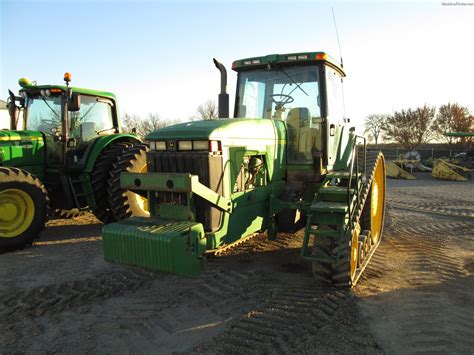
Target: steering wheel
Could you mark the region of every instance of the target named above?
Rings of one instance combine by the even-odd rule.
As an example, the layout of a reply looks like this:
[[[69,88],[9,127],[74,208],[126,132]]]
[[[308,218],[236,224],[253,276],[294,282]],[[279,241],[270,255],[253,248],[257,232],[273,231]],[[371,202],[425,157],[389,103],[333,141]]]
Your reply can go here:
[[[292,103],[294,100],[294,98],[289,95],[283,94],[273,94],[269,96],[272,98],[272,102],[275,103],[276,107],[275,106],[276,110],[277,110],[281,109],[285,104]],[[280,97],[283,99],[280,101],[278,101],[273,98],[275,97]]]

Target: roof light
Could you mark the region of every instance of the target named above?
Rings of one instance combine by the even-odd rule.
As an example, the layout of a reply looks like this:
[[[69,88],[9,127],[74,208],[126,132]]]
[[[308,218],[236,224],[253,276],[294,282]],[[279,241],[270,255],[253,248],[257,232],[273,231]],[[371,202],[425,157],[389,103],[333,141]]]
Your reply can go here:
[[[249,60],[245,60],[244,63],[244,65],[250,65],[252,62]]]
[[[254,59],[253,61],[252,59],[252,64],[260,64],[260,60],[258,59]]]
[[[316,60],[325,60],[327,59],[327,55],[324,53],[317,53],[315,57]]]
[[[30,86],[32,83],[30,79],[23,77],[24,78],[20,78],[18,82],[19,85],[24,88]]]
[[[292,56],[288,56],[287,59],[288,60],[297,60],[297,56],[293,55]]]
[[[300,60],[304,60],[308,59],[308,55],[304,54],[306,55],[298,55],[298,59]]]

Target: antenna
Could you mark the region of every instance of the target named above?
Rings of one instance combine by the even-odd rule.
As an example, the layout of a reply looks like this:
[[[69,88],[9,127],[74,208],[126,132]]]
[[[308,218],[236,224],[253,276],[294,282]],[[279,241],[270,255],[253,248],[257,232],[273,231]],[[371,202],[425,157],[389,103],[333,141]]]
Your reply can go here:
[[[339,50],[340,57],[341,67],[343,67],[343,63],[342,54],[340,43],[338,32],[336,20],[333,6],[332,9],[333,20],[335,28],[337,39]]]

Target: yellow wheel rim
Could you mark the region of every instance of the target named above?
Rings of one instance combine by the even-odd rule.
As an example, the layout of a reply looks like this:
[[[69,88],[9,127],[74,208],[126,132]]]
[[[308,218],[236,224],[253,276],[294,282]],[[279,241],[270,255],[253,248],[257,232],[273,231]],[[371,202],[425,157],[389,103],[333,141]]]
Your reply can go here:
[[[0,192],[0,237],[7,238],[13,238],[18,236],[25,232],[32,223],[35,213],[35,208],[33,200],[27,193],[19,189],[7,189]]]
[[[148,199],[138,194],[134,193],[133,192],[132,196],[135,200],[137,204],[143,211],[148,212],[149,212]],[[138,172],[140,173],[144,173],[147,172],[147,166],[145,163]]]
[[[353,232],[351,240],[350,257],[350,276],[352,282],[355,278],[359,255],[358,254],[358,241],[360,232],[360,228],[359,224],[356,224],[356,225]]]
[[[375,169],[374,176],[372,183],[371,194],[370,219],[371,217],[371,237],[374,244],[378,242],[382,232],[384,211],[385,195],[385,166],[384,159],[380,158]]]

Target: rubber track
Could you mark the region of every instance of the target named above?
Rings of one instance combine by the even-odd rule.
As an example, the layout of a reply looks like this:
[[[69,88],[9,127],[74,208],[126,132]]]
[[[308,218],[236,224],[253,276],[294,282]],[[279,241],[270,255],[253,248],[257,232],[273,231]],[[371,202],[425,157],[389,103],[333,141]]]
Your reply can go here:
[[[48,285],[47,286],[12,292],[6,295],[0,296],[0,317],[14,316],[18,317],[23,316],[38,316],[54,314],[91,303],[98,303],[110,298],[116,297],[130,292],[134,292],[142,288],[148,287],[152,281],[148,273],[140,272],[127,271],[125,272],[103,273],[94,278],[71,281]]]
[[[344,257],[340,262],[331,264],[322,262],[321,263],[313,261],[313,274],[317,280],[328,283],[333,283],[338,286],[346,287],[351,286],[350,273],[350,264],[349,260],[350,252],[350,235],[345,235],[341,243],[341,253]],[[377,162],[379,158],[379,151],[367,152],[366,160],[367,174],[366,172],[367,182],[360,194],[361,203],[355,211],[353,216],[353,220],[361,222],[362,231],[367,227],[371,222],[366,220],[371,216],[363,213],[365,204],[367,201]],[[338,251],[339,247],[338,243],[334,238],[328,237],[324,237],[318,236],[313,245],[313,254],[323,258],[334,258]],[[359,171],[363,170],[363,155],[360,150],[358,155]]]
[[[294,234],[288,233],[278,233],[277,239],[272,241],[267,238],[266,234],[262,233],[258,233],[246,239],[241,243],[237,243],[229,245],[221,249],[217,249],[215,253],[216,256],[226,256],[243,254],[256,253],[278,250],[287,249],[290,245],[295,239]]]

